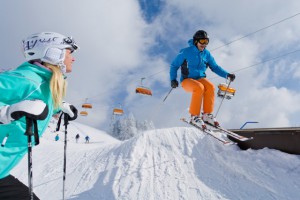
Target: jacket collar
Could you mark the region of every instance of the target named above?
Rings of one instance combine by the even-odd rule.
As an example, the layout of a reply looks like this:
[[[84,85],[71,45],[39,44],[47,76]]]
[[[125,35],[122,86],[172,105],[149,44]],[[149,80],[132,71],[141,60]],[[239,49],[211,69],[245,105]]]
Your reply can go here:
[[[205,49],[202,51],[199,50],[196,46],[195,44],[194,46],[194,42],[193,39],[190,39],[188,42],[189,46],[192,48],[195,53],[200,53],[204,51],[205,51]]]
[[[39,65],[34,64],[27,62],[24,63],[17,68],[17,69],[21,69],[19,70],[25,69],[30,70],[48,79],[51,79],[52,75],[52,71],[47,68],[46,67],[42,65],[42,67]]]

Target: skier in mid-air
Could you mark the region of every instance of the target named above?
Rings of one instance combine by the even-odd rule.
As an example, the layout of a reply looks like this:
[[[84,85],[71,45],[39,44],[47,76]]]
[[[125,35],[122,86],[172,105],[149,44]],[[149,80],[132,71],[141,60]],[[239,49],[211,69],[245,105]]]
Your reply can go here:
[[[196,124],[200,127],[206,128],[204,121],[215,126],[220,126],[213,114],[214,104],[215,98],[214,94],[215,88],[212,82],[209,81],[206,77],[205,71],[206,71],[208,67],[215,73],[221,77],[234,81],[235,77],[235,74],[229,73],[223,69],[215,62],[214,58],[206,48],[209,42],[209,37],[206,31],[202,30],[198,30],[193,36],[193,39],[188,40],[189,47],[182,49],[172,62],[170,68],[170,73],[171,87],[174,88],[178,87],[179,84],[177,80],[177,72],[180,66],[181,68],[181,77],[180,79],[181,85],[186,92],[192,93],[192,96],[189,109],[189,112],[191,116],[190,122]],[[202,102],[203,104],[203,115],[200,117]]]
[[[73,39],[54,32],[41,32],[43,33],[32,34],[23,40],[23,52],[25,56],[26,62],[14,70],[4,72],[0,74],[0,141],[3,141],[0,150],[0,199],[10,200],[11,199],[18,200],[39,199],[36,195],[29,191],[27,186],[9,173],[22,159],[26,155],[29,142],[27,142],[28,137],[24,135],[27,125],[27,117],[30,118],[34,117],[44,119],[37,121],[38,131],[37,135],[41,136],[46,129],[53,115],[60,111],[60,110],[68,115],[69,120],[74,120],[77,116],[77,109],[73,106],[63,101],[66,90],[66,78],[65,73],[72,72],[72,65],[75,59],[72,54],[78,47]]]

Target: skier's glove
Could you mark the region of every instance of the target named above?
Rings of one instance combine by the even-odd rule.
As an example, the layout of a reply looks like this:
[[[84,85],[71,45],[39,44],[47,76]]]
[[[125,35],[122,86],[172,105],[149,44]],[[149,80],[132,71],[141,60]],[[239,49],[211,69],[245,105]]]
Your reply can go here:
[[[0,124],[8,124],[15,120],[17,120],[24,116],[32,119],[39,120],[45,120],[48,114],[48,108],[46,104],[43,101],[39,100],[25,100],[11,105],[7,105],[0,108]]]
[[[174,88],[178,87],[178,81],[176,80],[172,80],[171,83],[171,87]]]
[[[75,108],[76,107],[66,102],[63,102],[61,108],[62,112],[68,115],[68,120],[71,121],[76,119],[78,115],[78,110]]]
[[[227,77],[229,80],[233,82],[235,79],[235,74],[228,74]]]

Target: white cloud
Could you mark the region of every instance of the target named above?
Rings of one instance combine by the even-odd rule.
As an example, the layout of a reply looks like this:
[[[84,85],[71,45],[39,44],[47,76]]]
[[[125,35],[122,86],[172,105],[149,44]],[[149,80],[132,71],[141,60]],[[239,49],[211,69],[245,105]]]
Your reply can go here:
[[[5,0],[0,9],[0,23],[3,27],[0,40],[1,68],[17,66],[25,60],[19,52],[21,39],[34,32],[45,31],[54,31],[74,36],[81,48],[75,55],[76,60],[72,74],[68,76],[69,88],[67,100],[79,106],[87,98],[95,107],[86,118],[81,117],[80,121],[99,128],[109,125],[112,109],[120,103],[128,112],[132,112],[137,118],[153,120],[156,127],[166,127],[182,125],[178,118],[188,115],[187,109],[190,101],[190,94],[186,93],[180,88],[173,91],[163,104],[162,100],[170,89],[168,66],[180,49],[187,46],[187,42],[198,28],[208,30],[211,39],[208,48],[217,61],[222,67],[230,72],[236,71],[237,79],[231,86],[237,88],[237,95],[230,101],[224,102],[218,116],[220,122],[226,126],[232,128],[237,128],[246,120],[255,118],[261,122],[258,126],[287,126],[297,123],[294,118],[299,113],[297,88],[290,82],[299,80],[299,62],[296,55],[289,55],[270,62],[256,64],[299,48],[297,43],[300,30],[297,22],[300,15],[214,51],[213,49],[255,31],[293,15],[297,13],[300,3],[295,0],[287,2],[274,0],[252,2],[250,7],[246,1],[207,1],[181,0],[166,1],[161,11],[149,25],[144,21],[137,1],[132,0],[124,1],[120,0],[104,1],[91,0],[87,2],[62,1],[40,2],[29,0],[25,2],[17,2]],[[133,90],[143,76],[147,78],[143,83],[153,89],[153,97],[137,96]],[[224,80],[216,77],[213,73],[207,72],[208,76],[216,85]],[[219,108],[219,100],[216,100],[215,109]]]

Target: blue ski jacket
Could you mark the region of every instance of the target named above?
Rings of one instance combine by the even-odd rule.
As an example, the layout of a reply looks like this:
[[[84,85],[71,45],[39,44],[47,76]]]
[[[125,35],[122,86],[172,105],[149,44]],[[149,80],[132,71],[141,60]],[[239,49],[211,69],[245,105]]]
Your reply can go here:
[[[13,104],[25,100],[29,100],[38,99],[43,101],[47,104],[49,111],[47,118],[44,120],[38,120],[38,134],[41,136],[47,127],[50,120],[54,112],[53,107],[53,101],[49,85],[52,74],[52,72],[39,66],[26,62],[14,70],[4,72],[0,74],[0,107]],[[0,144],[8,135],[5,145],[0,147],[0,179],[8,176],[11,170],[17,165],[27,152],[27,136],[24,135],[26,128],[26,121],[24,116],[18,120],[13,121],[8,124],[0,124]]]
[[[205,78],[206,76],[205,71],[206,71],[208,67],[215,73],[220,76],[224,78],[226,78],[229,73],[220,67],[215,61],[213,57],[207,49],[202,50],[201,52],[193,43],[193,39],[192,39],[188,41],[189,47],[180,50],[179,54],[178,54],[172,62],[170,68],[170,80],[177,80],[177,72],[180,66],[181,68],[181,75],[180,82],[181,82],[186,78],[191,78],[197,80],[201,78]]]

